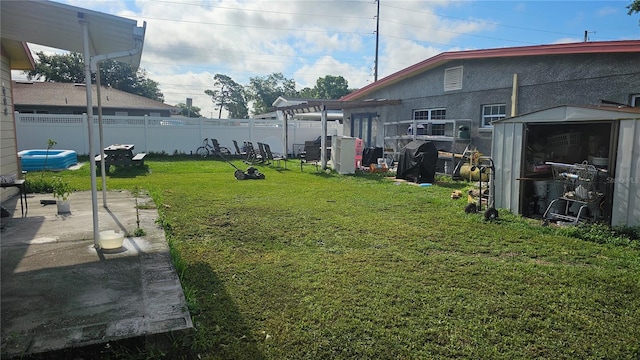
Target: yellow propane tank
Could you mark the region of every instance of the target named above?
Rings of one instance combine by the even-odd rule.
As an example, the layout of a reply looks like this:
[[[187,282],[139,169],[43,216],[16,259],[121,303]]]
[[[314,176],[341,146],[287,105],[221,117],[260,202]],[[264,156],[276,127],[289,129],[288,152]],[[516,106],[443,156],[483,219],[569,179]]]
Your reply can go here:
[[[474,181],[480,181],[480,167],[476,167],[475,171],[471,171],[472,165],[466,163],[462,164],[459,170],[460,178],[465,180]],[[489,182],[490,170],[488,167],[482,175],[482,182]]]

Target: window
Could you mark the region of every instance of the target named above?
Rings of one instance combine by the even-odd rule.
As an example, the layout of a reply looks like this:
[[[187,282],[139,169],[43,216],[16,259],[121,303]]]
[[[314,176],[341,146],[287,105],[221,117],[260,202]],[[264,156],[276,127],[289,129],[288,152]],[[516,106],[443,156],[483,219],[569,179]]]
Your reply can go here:
[[[481,127],[492,127],[492,122],[506,117],[506,104],[492,104],[490,105],[484,105],[482,109],[482,120]]]
[[[128,116],[128,112],[126,111],[115,111],[115,116]]]
[[[463,71],[463,66],[445,69],[444,80],[444,91],[458,90],[462,89]]]
[[[429,121],[442,120],[446,119],[446,108],[436,108],[434,109],[426,109],[414,110],[413,119],[419,121]],[[420,124],[418,126],[417,135],[445,136],[445,124],[436,124],[432,123],[424,126]],[[409,133],[411,133],[411,129],[409,129]]]
[[[446,108],[437,108],[435,109],[426,109],[414,110],[413,120],[442,120],[446,118]]]
[[[631,101],[630,103],[631,107],[640,107],[640,95],[636,94],[631,96]]]

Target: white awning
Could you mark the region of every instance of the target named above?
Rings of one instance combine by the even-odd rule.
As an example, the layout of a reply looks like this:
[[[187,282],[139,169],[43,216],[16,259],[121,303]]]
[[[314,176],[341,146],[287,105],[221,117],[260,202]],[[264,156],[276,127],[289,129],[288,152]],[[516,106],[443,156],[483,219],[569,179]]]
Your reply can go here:
[[[145,34],[145,24],[141,27],[137,26],[137,21],[81,8],[48,1],[0,1],[1,22],[1,37],[12,40],[31,43],[84,54],[83,29],[80,23],[81,17],[87,22],[90,37],[89,44],[89,52],[91,56],[121,53],[137,48],[141,49]],[[113,59],[130,64],[135,71],[140,66],[141,50],[131,55],[122,55]]]

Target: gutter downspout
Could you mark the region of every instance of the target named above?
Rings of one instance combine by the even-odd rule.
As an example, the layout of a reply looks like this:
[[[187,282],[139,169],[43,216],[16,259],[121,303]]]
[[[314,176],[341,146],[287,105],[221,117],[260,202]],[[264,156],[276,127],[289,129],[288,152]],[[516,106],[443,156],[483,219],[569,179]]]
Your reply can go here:
[[[513,79],[512,89],[511,104],[511,117],[513,117],[517,115],[517,110],[518,90],[518,74],[514,72]]]

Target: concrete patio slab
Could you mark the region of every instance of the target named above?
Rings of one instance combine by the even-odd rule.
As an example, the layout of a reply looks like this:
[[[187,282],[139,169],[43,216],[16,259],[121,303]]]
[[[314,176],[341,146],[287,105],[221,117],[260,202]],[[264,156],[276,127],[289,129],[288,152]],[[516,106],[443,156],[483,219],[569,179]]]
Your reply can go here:
[[[158,336],[169,334],[188,334],[193,328],[179,279],[172,264],[164,232],[156,223],[158,214],[150,198],[144,194],[134,197],[131,193],[109,191],[107,195],[108,208],[103,208],[102,193],[98,193],[98,202],[100,230],[115,230],[126,234],[122,249],[98,250],[94,247],[91,192],[75,192],[70,196],[71,214],[58,215],[56,205],[42,205],[39,200],[53,200],[50,194],[28,194],[28,211],[25,217],[21,217],[19,200],[17,196],[1,204],[14,213],[12,217],[2,219],[2,229],[0,233],[1,257],[1,334],[2,358],[27,355],[139,337],[157,342]],[[147,232],[143,237],[132,236],[138,227]]]

